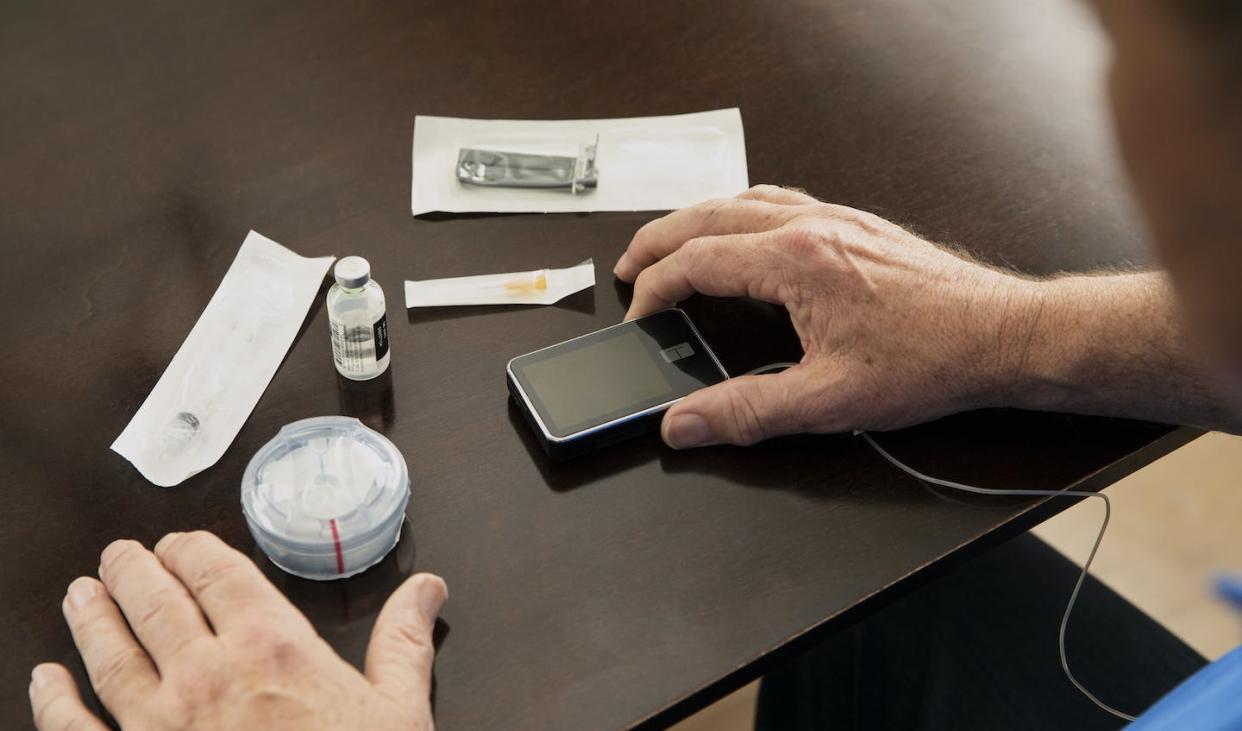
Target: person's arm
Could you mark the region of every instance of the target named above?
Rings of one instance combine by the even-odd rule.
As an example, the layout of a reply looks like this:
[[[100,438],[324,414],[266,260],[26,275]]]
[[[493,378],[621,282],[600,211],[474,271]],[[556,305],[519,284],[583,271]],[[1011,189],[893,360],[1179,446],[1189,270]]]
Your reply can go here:
[[[629,319],[672,305],[695,292],[718,296],[747,296],[785,306],[806,352],[798,366],[778,374],[735,378],[687,397],[666,413],[661,431],[667,444],[680,448],[720,443],[749,444],[785,433],[893,429],[971,408],[1006,406],[1128,416],[1236,430],[1242,421],[1218,405],[1203,367],[1182,338],[1173,298],[1159,273],[1067,278],[1038,281],[988,267],[930,243],[879,217],[845,207],[822,203],[801,192],[761,185],[734,198],[712,201],[675,212],[640,229],[616,266],[616,276],[635,285]]]
[[[1129,417],[1236,432],[1242,431],[1242,415],[1232,412],[1210,379],[1207,363],[1185,336],[1186,329],[1167,278],[1160,272],[1065,277],[1030,284],[1038,290],[1029,345],[1016,355],[1013,387],[1005,401],[1016,407]]]

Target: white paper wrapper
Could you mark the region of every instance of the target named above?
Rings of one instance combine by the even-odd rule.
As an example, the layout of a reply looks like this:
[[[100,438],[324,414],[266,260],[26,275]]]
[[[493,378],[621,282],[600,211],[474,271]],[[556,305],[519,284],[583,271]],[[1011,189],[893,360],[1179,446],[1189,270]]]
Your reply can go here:
[[[237,434],[271,380],[298,331],[334,257],[304,258],[251,230],[208,305],[150,394],[111,448],[129,460],[150,481],[162,487],[174,486],[218,461]]]
[[[405,282],[406,308],[437,306],[527,304],[552,304],[573,293],[594,286],[595,280],[593,260],[589,259],[575,266],[562,269],[551,269]]]
[[[684,207],[710,198],[734,196],[749,187],[743,128],[738,108],[671,116],[585,120],[489,120],[420,116],[415,119],[412,162],[412,214],[432,212],[574,212],[624,210],[664,210]],[[506,152],[576,156],[581,145],[593,142],[597,134],[599,138],[596,162],[599,170],[599,187],[575,195],[564,191],[473,186],[460,183],[455,175],[458,156],[462,148],[488,149]]]

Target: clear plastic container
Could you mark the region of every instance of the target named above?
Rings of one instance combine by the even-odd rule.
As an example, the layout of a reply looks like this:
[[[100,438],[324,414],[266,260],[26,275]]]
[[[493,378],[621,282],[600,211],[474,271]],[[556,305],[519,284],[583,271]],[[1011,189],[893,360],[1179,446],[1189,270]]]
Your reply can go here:
[[[251,459],[242,478],[241,501],[247,524],[258,545],[273,563],[288,573],[310,579],[325,580],[349,577],[378,563],[398,542],[410,491],[408,470],[404,459],[392,442],[352,417],[328,416],[307,419],[288,424]]]

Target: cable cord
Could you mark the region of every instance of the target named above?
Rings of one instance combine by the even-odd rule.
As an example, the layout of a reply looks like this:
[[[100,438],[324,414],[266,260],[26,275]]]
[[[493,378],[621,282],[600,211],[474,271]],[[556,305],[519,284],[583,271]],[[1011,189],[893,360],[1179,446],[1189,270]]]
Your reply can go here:
[[[1111,515],[1111,504],[1107,495],[1095,492],[1072,490],[1038,490],[982,488],[933,477],[920,472],[899,461],[883,448],[867,432],[857,431],[857,435],[861,437],[885,460],[903,472],[921,481],[947,488],[979,494],[1001,496],[1093,497],[1103,500],[1105,510],[1100,529],[1067,603],[1060,624],[1058,641],[1061,666],[1066,677],[1082,694],[1103,710],[1126,721],[1134,721],[1135,717],[1125,713],[1103,702],[1077,680],[1071,671],[1068,663],[1065,640],[1068,622],[1088,573],[1108,526]]]
[[[1107,495],[1096,492],[1069,490],[1039,490],[983,488],[933,477],[913,469],[897,459],[882,447],[866,431],[856,431],[855,434],[863,439],[885,460],[906,474],[925,483],[976,494],[1002,496],[1082,497],[1102,499],[1104,506],[1104,517],[1099,531],[1072,591],[1061,619],[1058,640],[1061,667],[1068,680],[1087,698],[1104,711],[1126,721],[1134,721],[1135,717],[1125,713],[1103,702],[1075,678],[1069,667],[1065,642],[1068,622],[1092,563],[1101,544],[1111,517],[1111,503]],[[795,367],[797,363],[784,362],[765,365],[747,372],[743,375],[755,375]]]
[[[764,365],[741,374],[747,376],[763,374],[775,370],[784,370],[795,367],[799,363],[789,362],[781,362]]]

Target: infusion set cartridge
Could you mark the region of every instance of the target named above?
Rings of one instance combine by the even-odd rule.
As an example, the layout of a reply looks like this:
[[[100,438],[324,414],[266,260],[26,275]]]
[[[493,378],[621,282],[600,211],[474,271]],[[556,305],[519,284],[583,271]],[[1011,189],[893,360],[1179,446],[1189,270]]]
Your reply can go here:
[[[456,170],[457,179],[463,184],[477,186],[561,190],[576,194],[597,187],[599,176],[596,160],[598,136],[593,144],[580,146],[579,154],[575,157],[521,153],[482,149],[464,148],[460,150]]]

